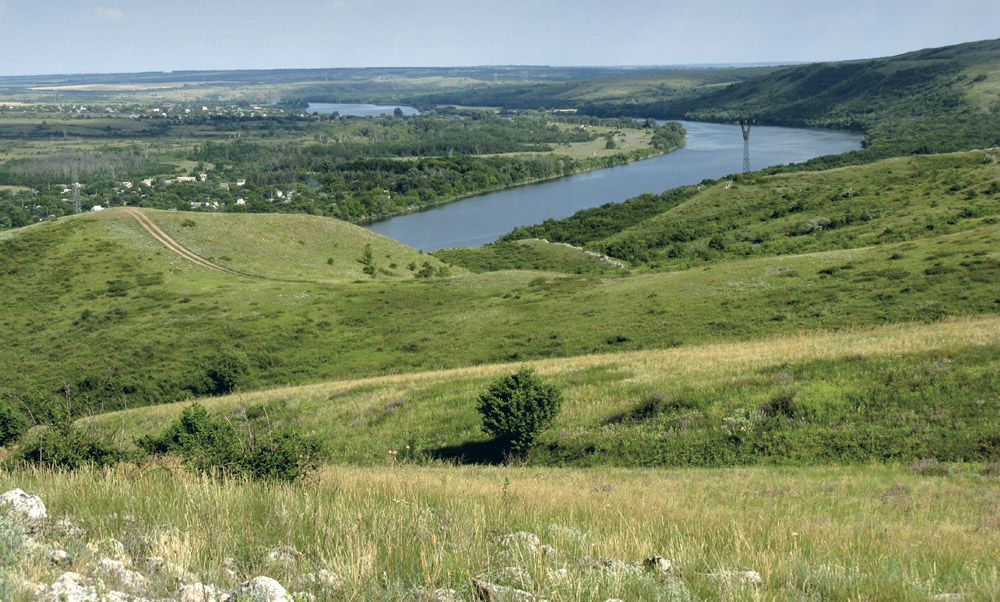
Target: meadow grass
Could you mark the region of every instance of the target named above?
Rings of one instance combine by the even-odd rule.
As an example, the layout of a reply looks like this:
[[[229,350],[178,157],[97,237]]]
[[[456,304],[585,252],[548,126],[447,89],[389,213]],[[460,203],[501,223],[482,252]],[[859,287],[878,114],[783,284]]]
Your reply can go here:
[[[412,279],[426,261],[435,272],[445,265],[438,259],[363,228],[338,220],[306,215],[202,214],[147,210],[141,210],[175,240],[186,248],[212,261],[241,272],[269,278],[315,282],[339,282],[359,280]],[[365,274],[363,260],[366,244],[370,248],[375,274]],[[120,219],[118,215],[110,214],[110,219]]]
[[[547,155],[555,155],[566,156],[578,160],[582,160],[591,158],[612,157],[619,154],[639,150],[653,150],[652,143],[652,131],[643,129],[621,129],[599,126],[590,126],[587,131],[600,137],[584,142],[576,142],[554,145],[553,150],[545,152],[522,152],[502,153],[494,156]],[[605,135],[614,135],[615,148],[607,149]],[[579,126],[568,124],[564,124],[561,129],[572,129]]]
[[[826,463],[830,462],[913,461],[924,458],[965,461],[994,459],[1000,452],[991,443],[999,426],[994,416],[1000,407],[1000,320],[995,315],[838,332],[812,332],[752,341],[541,360],[528,364],[565,393],[562,411],[527,459],[536,464],[656,466]],[[495,377],[515,371],[520,364],[498,364],[247,392],[197,400],[203,405],[238,422],[253,413],[260,428],[294,427],[319,440],[333,460],[381,465],[401,457],[425,463],[437,458],[483,462],[497,461],[496,450],[482,431],[475,399]],[[84,422],[104,433],[114,433],[125,445],[141,435],[156,435],[190,403],[184,402],[100,415]]]
[[[129,217],[114,211],[48,222],[20,230],[1,241],[0,268],[5,272],[5,299],[0,316],[8,344],[0,349],[0,359],[10,369],[0,376],[0,390],[19,397],[34,388],[63,397],[67,390],[81,407],[115,409],[181,399],[209,391],[203,384],[214,359],[228,352],[246,355],[247,369],[240,384],[243,389],[473,365],[760,338],[809,330],[832,330],[996,312],[999,297],[990,285],[1000,272],[995,253],[1000,226],[988,224],[947,235],[873,247],[768,258],[722,261],[695,269],[637,274],[573,275],[531,271],[505,271],[426,278],[385,276],[381,268],[400,247],[372,245],[377,277],[333,282],[283,282],[227,275],[202,268],[166,250]],[[318,277],[328,266],[336,279],[338,258],[351,269],[362,268],[363,237],[311,217],[204,215],[168,214],[167,225],[196,249],[225,265],[279,275],[286,246],[301,246],[302,277]],[[259,248],[274,250],[271,256],[254,250],[254,225],[261,229]],[[321,260],[334,244],[341,244],[332,266]],[[181,225],[185,218],[196,223],[192,229]],[[412,272],[398,265],[396,275]]]
[[[470,578],[476,576],[525,589],[553,601],[654,600],[927,600],[937,594],[962,593],[962,600],[992,600],[1000,589],[996,567],[1000,538],[996,472],[978,465],[955,466],[946,476],[930,476],[892,466],[733,469],[727,470],[582,470],[505,467],[417,467],[400,464],[375,469],[327,466],[308,482],[291,484],[258,483],[197,476],[162,465],[68,472],[25,470],[0,472],[0,489],[19,487],[44,498],[53,521],[68,518],[86,529],[86,535],[60,536],[53,530],[44,534],[75,553],[69,567],[55,567],[38,551],[25,555],[8,571],[21,579],[49,583],[65,569],[89,574],[100,555],[83,547],[89,542],[106,551],[109,537],[123,542],[126,557],[137,566],[153,554],[188,569],[204,582],[231,588],[241,581],[263,573],[289,585],[303,573],[325,568],[342,578],[338,589],[314,589],[320,600],[400,600],[414,588],[454,588],[472,600]],[[654,554],[672,560],[670,573],[646,572],[629,564]],[[707,576],[729,570],[758,571],[762,580],[757,586]],[[521,531],[533,533],[551,550],[501,542],[501,536]],[[268,550],[288,545],[302,555],[290,562],[269,562]],[[173,583],[153,580],[154,595],[170,595]]]
[[[532,270],[567,273],[571,274],[616,272],[623,269],[624,264],[605,261],[577,247],[572,247],[537,239],[523,239],[515,241],[491,243],[480,247],[443,249],[432,252],[432,255],[443,261],[455,264],[476,273],[505,270]]]
[[[1000,165],[995,161],[996,149],[984,151],[895,158],[871,164],[811,172],[756,174],[718,183],[662,213],[587,246],[626,260],[642,259],[662,269],[675,269],[686,264],[718,261],[724,258],[798,254],[838,248],[854,248],[931,237],[965,230],[998,220],[997,199],[1000,194]]]

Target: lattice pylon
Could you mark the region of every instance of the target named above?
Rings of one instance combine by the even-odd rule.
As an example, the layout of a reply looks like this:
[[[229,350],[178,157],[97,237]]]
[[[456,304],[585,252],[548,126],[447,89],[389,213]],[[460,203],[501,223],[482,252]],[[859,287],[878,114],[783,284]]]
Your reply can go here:
[[[744,140],[743,153],[743,174],[749,173],[750,169],[749,136],[751,126],[755,124],[755,118],[744,119],[742,115],[739,115],[739,122]]]

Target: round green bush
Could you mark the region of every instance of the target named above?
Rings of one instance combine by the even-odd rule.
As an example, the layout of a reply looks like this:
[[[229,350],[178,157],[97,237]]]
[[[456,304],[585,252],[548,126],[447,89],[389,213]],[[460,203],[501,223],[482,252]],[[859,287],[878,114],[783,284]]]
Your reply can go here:
[[[563,399],[561,392],[553,385],[540,380],[529,367],[522,367],[517,372],[498,378],[478,398],[478,409],[483,421],[483,429],[514,454],[522,455],[534,444],[542,430],[551,423],[559,410]]]

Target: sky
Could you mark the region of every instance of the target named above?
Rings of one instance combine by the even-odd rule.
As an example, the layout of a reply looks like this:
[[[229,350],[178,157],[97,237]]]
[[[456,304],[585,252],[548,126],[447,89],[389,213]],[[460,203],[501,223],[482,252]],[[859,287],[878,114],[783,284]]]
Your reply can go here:
[[[918,49],[1000,37],[1000,0],[501,0],[67,0],[0,0],[0,75],[139,72],[144,71],[401,66],[546,65],[657,65],[807,62],[888,56]]]

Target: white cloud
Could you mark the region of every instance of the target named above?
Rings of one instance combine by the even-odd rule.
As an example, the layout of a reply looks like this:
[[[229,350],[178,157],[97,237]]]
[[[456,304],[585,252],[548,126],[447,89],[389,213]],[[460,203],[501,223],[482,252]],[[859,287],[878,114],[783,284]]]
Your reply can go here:
[[[108,23],[119,23],[125,20],[126,16],[123,10],[117,7],[111,6],[99,6],[94,9],[94,14],[100,21]]]

